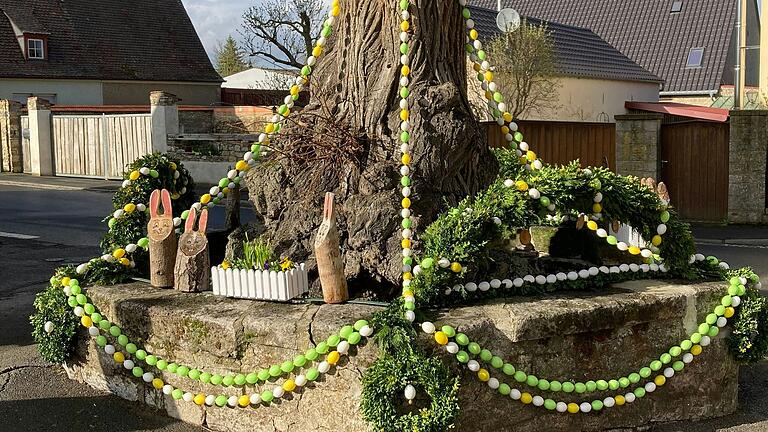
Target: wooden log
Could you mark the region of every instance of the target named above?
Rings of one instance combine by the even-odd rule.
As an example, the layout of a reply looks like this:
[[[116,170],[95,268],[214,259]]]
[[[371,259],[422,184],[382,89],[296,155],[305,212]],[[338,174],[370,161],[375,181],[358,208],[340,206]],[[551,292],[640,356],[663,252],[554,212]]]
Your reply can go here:
[[[174,230],[170,192],[164,189],[153,191],[150,198],[150,213],[151,217],[147,227],[149,243],[150,271],[150,278],[152,286],[160,288],[174,287],[174,269],[177,247],[177,240]],[[163,212],[159,214],[159,206],[162,199]]]
[[[323,219],[315,240],[314,247],[323,296],[325,302],[331,304],[343,303],[349,299],[348,288],[340,253],[340,245],[334,203],[334,193],[327,192],[325,198]]]
[[[174,272],[175,276],[175,289],[184,292],[201,292],[207,290],[210,285],[210,263],[208,243],[205,233],[208,217],[207,208],[201,211],[197,230],[194,229],[197,217],[197,210],[193,207],[190,211],[185,227],[185,231],[180,237]]]

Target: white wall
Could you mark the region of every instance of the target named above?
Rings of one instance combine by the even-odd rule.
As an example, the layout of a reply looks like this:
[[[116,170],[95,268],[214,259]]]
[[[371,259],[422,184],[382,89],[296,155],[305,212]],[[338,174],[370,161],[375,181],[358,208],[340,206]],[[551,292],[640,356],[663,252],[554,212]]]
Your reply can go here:
[[[0,79],[0,99],[19,99],[18,94],[31,94],[43,97],[47,95],[56,95],[54,103],[61,105],[103,105],[103,96],[102,85],[100,81],[77,80],[40,80],[18,79]],[[24,97],[24,103],[26,103],[26,97]]]
[[[614,116],[620,114],[626,114],[625,101],[659,102],[659,83],[652,83],[629,81],[623,81],[568,77],[561,77],[559,80],[560,86],[557,97],[558,108],[544,112],[530,112],[520,118],[524,120],[567,121],[596,122],[614,122]],[[475,72],[470,70],[468,79],[469,87],[469,97],[477,115],[483,116],[482,120],[491,120],[486,109],[478,110],[477,107],[485,107],[484,99],[479,81],[475,77]],[[509,95],[502,87],[501,92],[509,99]]]
[[[550,120],[596,122],[601,121],[613,122],[615,115],[626,114],[625,101],[659,102],[659,87],[658,83],[606,80],[570,77],[564,77],[560,79],[561,86],[558,93],[558,108],[544,113],[532,112],[523,117],[527,120]]]

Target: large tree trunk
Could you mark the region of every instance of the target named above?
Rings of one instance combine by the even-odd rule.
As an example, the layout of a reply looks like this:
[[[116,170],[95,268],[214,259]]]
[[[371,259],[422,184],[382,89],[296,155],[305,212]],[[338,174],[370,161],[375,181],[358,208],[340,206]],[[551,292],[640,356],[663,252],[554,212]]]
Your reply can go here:
[[[268,235],[278,242],[281,254],[300,260],[311,255],[312,238],[319,225],[324,194],[328,191],[336,192],[339,223],[346,275],[358,286],[372,280],[397,284],[401,272],[400,221],[399,143],[400,13],[395,0],[346,0],[326,50],[312,76],[312,100],[303,113],[329,113],[362,140],[363,148],[355,163],[345,163],[316,161],[297,168],[285,162],[265,163],[253,170],[247,179],[251,200],[264,217]],[[464,22],[457,2],[450,0],[422,0],[412,7],[411,78],[411,141],[413,148],[413,206],[416,237],[447,206],[486,187],[497,173],[497,165],[488,148],[485,134],[472,115],[466,92],[466,78]]]

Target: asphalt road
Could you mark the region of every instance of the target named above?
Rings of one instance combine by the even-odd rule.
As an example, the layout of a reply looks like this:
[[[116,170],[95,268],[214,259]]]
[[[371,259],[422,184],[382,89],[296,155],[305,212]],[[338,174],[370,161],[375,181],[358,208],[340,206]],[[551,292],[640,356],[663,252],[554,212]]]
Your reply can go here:
[[[38,356],[30,334],[29,315],[33,312],[32,303],[35,294],[44,287],[54,268],[67,263],[78,264],[99,254],[98,242],[106,227],[101,221],[111,210],[111,194],[101,192],[40,190],[0,185],[0,431],[67,431],[86,430],[109,431],[198,431],[202,429],[184,424],[139,405],[97,391],[67,379],[59,366],[45,364]],[[721,419],[695,423],[657,425],[649,429],[661,432],[696,431],[768,431],[768,363],[742,368],[741,385],[741,409],[737,414]],[[757,246],[743,247],[708,245],[701,248],[702,253],[717,255],[734,266],[751,265],[768,281],[768,247]],[[214,227],[223,223],[223,211],[220,207],[211,217]]]

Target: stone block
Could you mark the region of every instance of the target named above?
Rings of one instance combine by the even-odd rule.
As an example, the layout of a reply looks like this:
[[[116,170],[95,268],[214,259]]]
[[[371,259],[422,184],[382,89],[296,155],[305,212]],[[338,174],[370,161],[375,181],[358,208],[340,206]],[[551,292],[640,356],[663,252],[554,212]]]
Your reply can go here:
[[[664,281],[635,281],[616,285],[606,291],[560,294],[540,298],[518,297],[489,300],[448,310],[426,311],[427,319],[452,326],[522,370],[549,379],[585,381],[625,376],[642,368],[689,335],[718,302],[725,288],[722,283],[682,285]],[[113,311],[127,335],[143,337],[158,346],[169,359],[218,373],[255,371],[303,352],[344,325],[369,316],[380,308],[360,305],[281,304],[216,298],[208,294],[178,294],[170,290],[158,290],[139,283],[112,287],[94,287],[88,291],[94,302],[111,320]],[[642,427],[660,421],[693,420],[729,414],[737,409],[738,366],[730,357],[722,335],[714,338],[712,345],[660,389],[630,405],[593,414],[574,416],[559,414],[524,405],[491,391],[423,333],[419,342],[428,352],[441,357],[463,379],[460,394],[462,410],[455,430],[587,431]],[[217,431],[368,430],[359,413],[362,374],[375,360],[379,351],[370,343],[358,345],[326,376],[272,405],[237,409],[198,406],[173,400],[129,376],[83,336],[75,358],[66,367],[70,377],[165,410],[172,416]],[[265,386],[223,389],[164,374],[167,382],[193,392],[238,395],[264,390],[283,381],[277,380]],[[180,331],[180,323],[192,316],[207,333],[196,344],[181,339],[195,337],[194,331]],[[536,390],[531,393],[577,403],[608,395],[565,395]],[[514,381],[492,369],[491,375],[513,386]]]

